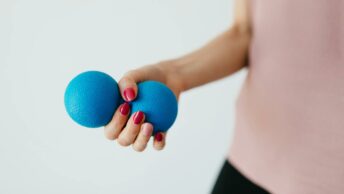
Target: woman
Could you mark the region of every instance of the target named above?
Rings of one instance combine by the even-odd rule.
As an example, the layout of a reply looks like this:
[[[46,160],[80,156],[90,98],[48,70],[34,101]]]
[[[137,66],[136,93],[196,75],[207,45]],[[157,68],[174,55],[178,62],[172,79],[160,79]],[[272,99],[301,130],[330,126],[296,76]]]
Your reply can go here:
[[[214,188],[213,193],[330,193],[342,193],[344,189],[344,49],[344,0],[321,1],[305,0],[237,0],[235,8],[235,18],[233,24],[229,29],[202,48],[180,58],[146,66],[126,73],[119,83],[123,98],[128,102],[133,100],[138,93],[136,83],[146,80],[155,80],[165,83],[178,97],[181,92],[230,75],[243,68],[248,68],[248,73],[237,102],[235,135],[229,154]],[[144,122],[144,112],[138,112],[128,119],[129,105],[125,102],[118,109],[109,125],[105,129],[106,138],[116,139],[121,146],[132,145],[135,150],[144,151],[154,126]],[[159,133],[154,136],[154,146],[158,151],[164,148],[167,134]]]

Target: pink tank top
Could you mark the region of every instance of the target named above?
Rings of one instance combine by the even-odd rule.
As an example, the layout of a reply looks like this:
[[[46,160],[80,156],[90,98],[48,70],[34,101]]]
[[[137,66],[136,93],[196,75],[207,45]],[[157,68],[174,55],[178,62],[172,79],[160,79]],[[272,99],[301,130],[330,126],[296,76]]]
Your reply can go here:
[[[237,102],[235,132],[228,159],[240,171],[251,180],[273,193],[282,194],[310,194],[319,193],[323,194],[344,193],[344,0],[251,0],[253,27],[253,36],[250,51],[248,74]]]

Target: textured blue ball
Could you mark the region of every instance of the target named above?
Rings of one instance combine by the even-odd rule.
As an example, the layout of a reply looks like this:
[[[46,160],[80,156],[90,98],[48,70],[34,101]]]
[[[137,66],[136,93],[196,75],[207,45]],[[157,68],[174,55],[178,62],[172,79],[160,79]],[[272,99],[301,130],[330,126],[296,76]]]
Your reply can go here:
[[[101,127],[109,123],[113,116],[113,115],[119,104],[120,99],[120,95],[117,83],[112,77],[102,72],[96,71],[89,71],[80,74],[73,79],[68,85],[65,92],[64,99],[65,107],[69,115],[74,121],[83,126],[91,128]]]
[[[131,104],[131,114],[132,114],[138,111],[141,111],[145,113],[145,121],[152,123],[154,127],[154,133],[167,131],[172,125],[176,118],[178,110],[178,106],[176,97],[172,91],[168,87],[161,83],[156,81],[145,81],[138,84],[138,94],[135,100]]]

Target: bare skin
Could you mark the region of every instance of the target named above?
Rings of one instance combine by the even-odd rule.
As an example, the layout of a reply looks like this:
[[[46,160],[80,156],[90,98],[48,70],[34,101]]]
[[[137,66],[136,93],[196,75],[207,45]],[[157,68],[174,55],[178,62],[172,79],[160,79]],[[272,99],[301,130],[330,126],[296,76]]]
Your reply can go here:
[[[201,48],[191,53],[176,59],[163,61],[156,64],[148,65],[142,67],[128,72],[123,76],[119,82],[119,86],[123,99],[130,101],[134,100],[138,92],[136,84],[146,80],[154,80],[159,81],[165,84],[173,91],[178,99],[182,92],[193,88],[222,78],[231,75],[246,66],[248,52],[251,36],[251,25],[249,13],[249,0],[236,0],[235,9],[234,22],[230,28]],[[117,110],[111,122],[104,128],[105,136],[110,140],[116,140],[122,146],[128,146],[132,145],[133,149],[139,152],[145,150],[152,134],[154,125],[144,121],[144,113],[133,114],[130,118],[124,109],[129,106],[122,104]],[[157,150],[162,150],[166,143],[166,133],[159,133],[154,136],[153,147]]]

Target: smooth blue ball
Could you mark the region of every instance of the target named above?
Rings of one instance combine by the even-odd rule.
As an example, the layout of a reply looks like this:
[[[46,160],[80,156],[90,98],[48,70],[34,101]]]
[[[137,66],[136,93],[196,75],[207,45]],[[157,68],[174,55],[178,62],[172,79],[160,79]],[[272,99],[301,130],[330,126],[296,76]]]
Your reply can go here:
[[[154,133],[167,131],[173,124],[177,116],[178,109],[178,105],[176,97],[172,91],[165,85],[159,82],[155,81],[145,81],[138,84],[138,93],[136,98],[131,104],[131,114],[132,114],[138,111],[141,111],[145,113],[145,121],[152,123],[154,127]]]
[[[64,98],[65,107],[69,115],[74,121],[83,126],[91,128],[101,127],[109,123],[112,118],[115,111],[119,105],[120,95],[117,83],[112,77],[102,72],[96,71],[89,71],[80,74],[73,79],[69,84],[66,89],[65,93]]]

